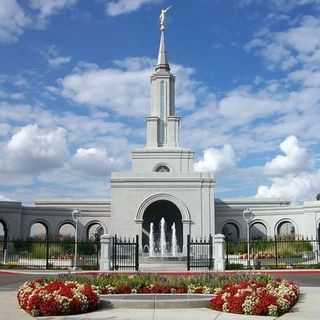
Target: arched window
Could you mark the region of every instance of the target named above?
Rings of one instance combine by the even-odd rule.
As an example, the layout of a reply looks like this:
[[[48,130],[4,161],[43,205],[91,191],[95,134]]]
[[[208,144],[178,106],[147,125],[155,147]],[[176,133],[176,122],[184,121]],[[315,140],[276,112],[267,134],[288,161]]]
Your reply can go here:
[[[48,230],[46,225],[45,224],[40,222],[35,222],[37,223],[33,223],[30,228],[30,232],[29,237],[34,240],[45,240],[47,237]]]
[[[293,224],[289,221],[284,221],[280,223],[277,228],[277,235],[281,238],[295,238],[295,228]]]
[[[67,223],[62,224],[59,229],[58,235],[60,240],[74,240],[75,236],[75,228],[72,223],[67,222]]]
[[[226,241],[238,242],[240,237],[239,229],[237,225],[233,223],[226,223],[223,227],[222,232],[225,236]]]
[[[267,240],[267,229],[265,225],[263,223],[259,222],[254,222],[250,227],[250,239],[253,240]]]
[[[90,225],[89,226],[87,230],[87,239],[90,240],[99,240],[101,236],[102,234],[103,236],[104,231],[103,227],[98,223],[94,223]]]
[[[170,169],[165,165],[161,165],[157,167],[155,171],[158,172],[170,172]]]

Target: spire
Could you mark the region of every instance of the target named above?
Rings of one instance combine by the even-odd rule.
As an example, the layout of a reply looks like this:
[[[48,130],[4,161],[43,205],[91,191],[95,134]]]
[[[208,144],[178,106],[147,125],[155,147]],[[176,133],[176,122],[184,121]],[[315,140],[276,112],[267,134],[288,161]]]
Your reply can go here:
[[[170,69],[168,61],[167,54],[165,46],[165,39],[164,30],[161,30],[161,34],[159,51],[157,64],[156,68],[156,72],[157,71],[161,69],[162,70],[170,71]]]

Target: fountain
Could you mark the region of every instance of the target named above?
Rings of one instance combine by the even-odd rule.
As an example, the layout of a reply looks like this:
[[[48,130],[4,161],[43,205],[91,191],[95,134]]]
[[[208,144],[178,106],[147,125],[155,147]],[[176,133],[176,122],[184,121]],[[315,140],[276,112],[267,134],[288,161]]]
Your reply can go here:
[[[177,254],[177,245],[176,232],[175,223],[173,223],[171,228],[172,232],[171,247],[171,253],[174,258]]]
[[[154,256],[154,243],[153,226],[153,222],[151,222],[150,225],[149,242],[149,255],[150,257]]]
[[[160,249],[161,257],[164,257],[166,252],[166,244],[165,227],[165,220],[162,216],[160,223]]]

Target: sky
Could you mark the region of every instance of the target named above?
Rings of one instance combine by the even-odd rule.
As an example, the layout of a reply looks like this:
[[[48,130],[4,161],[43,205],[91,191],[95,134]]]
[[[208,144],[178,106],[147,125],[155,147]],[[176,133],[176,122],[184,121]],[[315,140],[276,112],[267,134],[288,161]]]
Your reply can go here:
[[[320,150],[319,146],[320,98],[320,0],[52,0],[0,0],[0,200],[15,200],[30,204],[37,199],[67,198],[82,199],[110,199],[110,180],[111,171],[125,171],[130,169],[130,150],[145,145],[145,117],[149,113],[150,97],[150,76],[154,67],[159,43],[159,14],[162,7],[174,5],[168,16],[166,35],[168,56],[172,71],[176,76],[176,106],[178,115],[182,116],[182,145],[195,151],[195,171],[212,171],[217,182],[215,196],[224,199],[246,197],[287,199],[297,202],[314,199],[320,188]]]

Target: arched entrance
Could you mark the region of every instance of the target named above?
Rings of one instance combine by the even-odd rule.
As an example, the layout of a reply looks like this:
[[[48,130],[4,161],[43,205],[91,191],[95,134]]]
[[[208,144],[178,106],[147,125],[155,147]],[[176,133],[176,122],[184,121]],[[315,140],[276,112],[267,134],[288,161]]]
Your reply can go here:
[[[143,252],[149,252],[149,243],[150,223],[153,223],[154,227],[153,228],[155,244],[154,247],[156,255],[160,250],[160,222],[163,217],[165,221],[165,229],[167,248],[167,252],[170,252],[171,248],[172,226],[175,222],[177,245],[178,253],[182,252],[183,244],[183,231],[182,216],[179,209],[175,204],[170,201],[166,200],[159,200],[150,204],[145,210],[143,215],[142,230],[142,246]]]

